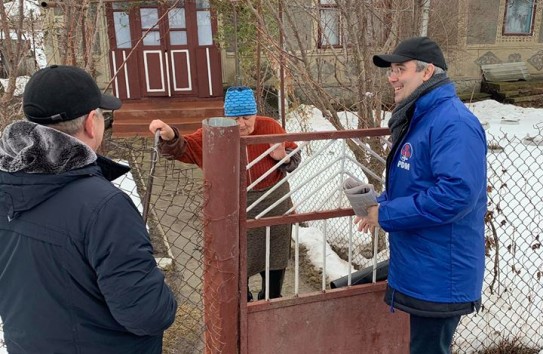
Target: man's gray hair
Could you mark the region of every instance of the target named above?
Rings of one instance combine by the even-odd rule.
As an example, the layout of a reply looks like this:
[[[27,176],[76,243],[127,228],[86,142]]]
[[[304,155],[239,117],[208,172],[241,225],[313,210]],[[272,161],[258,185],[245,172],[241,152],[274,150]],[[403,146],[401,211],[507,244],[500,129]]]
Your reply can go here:
[[[79,132],[83,130],[85,119],[89,116],[87,114],[80,117],[70,120],[48,125],[48,127],[58,130],[66,134],[73,136]],[[95,109],[96,113],[102,115],[100,108]]]
[[[416,63],[416,71],[418,72],[422,71],[427,68],[430,63],[428,63],[423,61],[417,60]],[[434,65],[435,70],[434,71],[433,75],[441,74],[446,72],[445,70],[439,67]]]

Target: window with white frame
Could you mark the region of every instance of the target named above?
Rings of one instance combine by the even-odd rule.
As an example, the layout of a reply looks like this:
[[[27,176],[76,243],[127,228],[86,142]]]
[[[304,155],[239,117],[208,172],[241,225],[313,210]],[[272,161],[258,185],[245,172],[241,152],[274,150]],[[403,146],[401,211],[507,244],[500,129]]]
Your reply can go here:
[[[210,0],[196,0],[197,16],[198,38],[198,42],[199,46],[208,46],[213,44],[212,29],[211,13],[210,8]]]
[[[523,35],[525,36],[533,34],[533,29],[535,12],[536,0],[506,0],[503,30],[503,35]]]
[[[344,44],[342,42],[341,23],[341,19],[340,12],[337,5],[336,0],[319,0],[319,39],[318,44],[319,48],[336,47],[340,47]]]

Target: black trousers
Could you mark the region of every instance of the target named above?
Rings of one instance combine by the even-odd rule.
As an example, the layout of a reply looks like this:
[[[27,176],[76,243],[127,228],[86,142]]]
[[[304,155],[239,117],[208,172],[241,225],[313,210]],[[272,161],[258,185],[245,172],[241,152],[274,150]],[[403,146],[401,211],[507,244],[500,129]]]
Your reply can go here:
[[[410,317],[410,354],[451,354],[450,347],[452,343],[453,336],[460,320],[461,316],[455,316],[443,318],[435,318],[415,316],[411,314]]]
[[[270,299],[277,298],[281,297],[282,287],[285,273],[285,269],[278,270],[269,270],[269,295]],[[262,300],[265,299],[265,272],[260,272],[262,280],[262,289],[258,294],[258,300]],[[253,301],[253,296],[248,287],[248,296],[247,301]]]

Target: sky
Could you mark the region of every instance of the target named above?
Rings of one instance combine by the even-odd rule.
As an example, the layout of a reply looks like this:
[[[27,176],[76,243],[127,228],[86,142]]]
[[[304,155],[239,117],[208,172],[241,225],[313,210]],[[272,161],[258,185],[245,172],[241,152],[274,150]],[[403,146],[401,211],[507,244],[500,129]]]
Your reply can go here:
[[[531,297],[532,302],[531,306],[521,302],[514,302],[506,296],[500,299],[495,296],[490,295],[487,288],[483,295],[483,303],[485,298],[494,297],[492,300],[504,306],[492,308],[476,316],[465,316],[463,322],[464,326],[458,327],[465,333],[458,333],[457,337],[469,339],[471,345],[481,346],[494,341],[493,334],[500,327],[509,329],[520,324],[519,333],[524,333],[531,328],[543,328],[543,324],[529,323],[530,319],[534,317],[542,319],[541,310],[543,306],[543,291],[541,283],[535,285],[533,280],[519,277],[520,281],[529,282],[533,293]],[[506,134],[510,137],[514,136],[520,139],[530,136],[538,136],[539,141],[543,140],[536,127],[543,127],[543,109],[525,108],[509,105],[505,105],[492,100],[486,100],[467,105],[476,114],[486,129],[489,141]],[[299,232],[299,241],[308,251],[308,256],[317,268],[322,267],[324,251],[326,255],[326,263],[328,280],[334,280],[347,274],[349,270],[349,264],[339,257],[328,244],[325,245],[326,251],[323,250],[323,235],[319,228],[312,227],[306,228],[300,227]],[[332,125],[322,117],[322,113],[312,106],[305,106],[301,108],[304,113],[306,128],[315,131],[333,130]],[[521,259],[511,259],[510,253],[504,252],[502,256],[505,262],[517,262],[519,267],[531,265],[543,269],[541,258],[537,253],[531,251],[531,262]],[[519,145],[520,150],[539,161],[543,161],[543,141],[539,147],[535,146],[528,147]],[[134,190],[134,182],[129,178],[119,186],[129,192]],[[354,121],[353,115],[347,112],[342,114],[342,120],[351,127]],[[543,179],[543,169],[530,172],[538,179]],[[522,287],[509,286],[514,291],[508,296],[513,297],[520,295],[513,293]],[[523,308],[515,308],[515,303],[528,309],[530,313],[522,314]],[[536,214],[543,209],[543,205],[532,206]],[[521,221],[511,220],[512,227],[520,227]],[[492,265],[488,259],[486,275],[489,276]],[[499,160],[489,155],[489,164]],[[519,242],[519,248],[528,248],[530,244],[523,244]],[[386,255],[378,254],[378,261],[386,259]],[[528,269],[524,274],[533,274],[533,270]],[[8,353],[4,349],[0,348],[0,354]],[[534,336],[542,337],[540,333],[533,333]],[[466,344],[460,342],[456,344],[462,347]],[[352,237],[361,237],[355,232]],[[366,266],[371,265],[371,261],[367,260]],[[141,204],[136,196],[135,203]],[[4,334],[0,331],[0,340]],[[515,313],[521,313],[520,317]],[[480,328],[486,328],[486,332]]]

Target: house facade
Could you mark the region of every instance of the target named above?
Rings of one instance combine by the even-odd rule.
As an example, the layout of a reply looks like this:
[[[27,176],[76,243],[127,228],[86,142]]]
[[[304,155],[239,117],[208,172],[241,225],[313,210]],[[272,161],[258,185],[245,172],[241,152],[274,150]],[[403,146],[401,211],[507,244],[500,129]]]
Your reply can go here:
[[[231,46],[220,47],[216,41],[223,18],[217,14],[210,0],[148,1],[102,1],[97,31],[96,76],[101,86],[109,89],[129,107],[131,103],[156,102],[161,109],[166,103],[179,102],[215,102],[213,109],[193,114],[200,119],[210,115],[221,115],[223,87],[236,83],[236,54]],[[480,65],[524,61],[533,78],[543,74],[543,0],[467,0],[445,1],[432,0],[430,4],[427,34],[441,45],[449,65],[449,75],[456,83],[459,92],[478,92],[482,78]],[[335,0],[297,0],[286,4],[292,6],[302,1],[304,6],[313,10],[311,14],[301,14],[296,20],[304,29],[301,36],[319,72],[318,78],[323,86],[334,86],[338,66],[333,61],[338,54],[349,50],[349,40],[344,34],[345,26]],[[403,38],[418,34],[420,18],[407,16],[405,20],[407,24],[398,31],[398,37]],[[60,62],[61,49],[50,41],[49,63]],[[58,11],[52,17],[58,28],[66,26],[66,19]],[[147,120],[164,115],[146,114]],[[331,90],[337,97],[342,97],[344,92]],[[345,68],[344,76],[348,77],[350,68]],[[135,110],[144,109],[140,104]],[[180,109],[187,110],[182,104]]]
[[[458,10],[459,14],[457,41],[454,45],[445,45],[447,56],[450,62],[450,75],[458,84],[467,83],[481,83],[481,65],[514,62],[526,62],[530,74],[535,78],[543,75],[543,29],[542,25],[543,11],[543,2],[539,0],[471,0],[459,2]],[[472,84],[464,85],[469,91]]]
[[[459,93],[479,92],[482,79],[481,65],[515,62],[525,62],[532,78],[543,77],[543,0],[456,0],[452,1],[430,0],[427,35],[439,43],[443,50],[449,66],[448,74],[455,82]],[[290,15],[295,18],[298,34],[300,44],[295,48],[287,48],[297,55],[300,48],[305,48],[306,57],[310,57],[312,77],[328,87],[333,96],[344,97],[349,94],[337,84],[338,79],[345,81],[352,72],[348,66],[348,59],[338,66],[338,57],[352,49],[346,27],[348,23],[343,17],[342,8],[337,5],[335,0],[294,0],[285,4],[306,10],[293,10]],[[406,7],[397,32],[400,39],[418,35],[421,18],[413,8]],[[234,83],[234,52],[223,49],[222,54],[224,85]],[[381,34],[373,28],[375,38]],[[377,53],[382,52],[377,48],[372,48]]]

